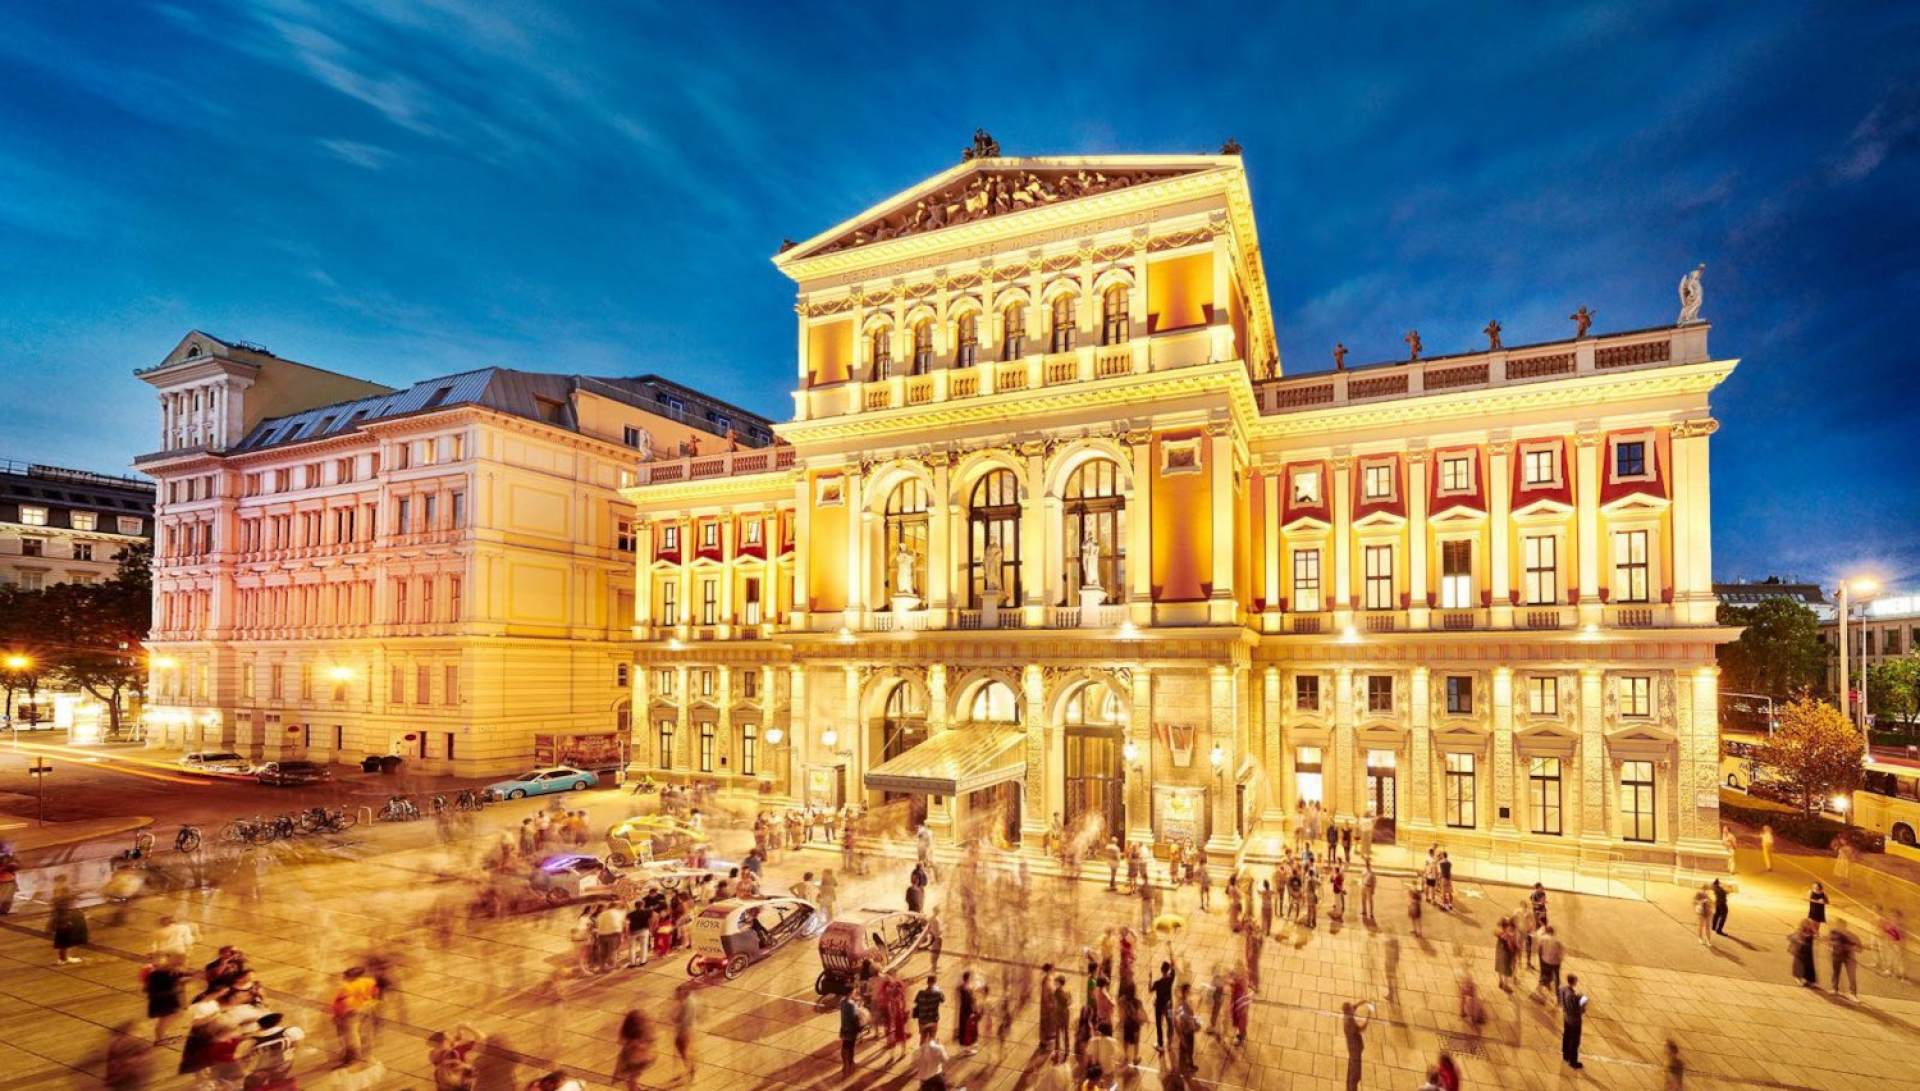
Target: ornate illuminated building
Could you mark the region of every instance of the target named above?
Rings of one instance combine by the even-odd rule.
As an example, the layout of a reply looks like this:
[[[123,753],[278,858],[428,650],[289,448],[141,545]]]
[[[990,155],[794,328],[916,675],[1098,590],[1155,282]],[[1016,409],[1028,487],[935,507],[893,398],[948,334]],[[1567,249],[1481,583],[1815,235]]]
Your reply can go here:
[[[539,739],[622,738],[630,716],[629,622],[634,615],[632,509],[616,492],[648,458],[768,442],[767,421],[656,376],[598,377],[488,368],[424,380],[398,390],[285,359],[259,347],[192,332],[141,378],[159,392],[162,448],[135,461],[158,485],[147,735],[154,746],[239,750],[253,757],[349,761],[400,753],[427,771],[478,774],[528,767],[540,753]]]
[[[962,163],[778,254],[774,264],[798,284],[795,411],[774,449],[643,464],[629,496],[640,517],[636,636],[645,710],[635,721],[635,764],[675,778],[713,779],[803,801],[923,808],[942,832],[1003,828],[1032,842],[1056,814],[1072,827],[1093,814],[1134,840],[1188,837],[1232,849],[1316,799],[1338,815],[1392,818],[1401,840],[1567,853],[1591,866],[1626,854],[1665,864],[1717,855],[1716,605],[1710,582],[1708,394],[1735,365],[1710,358],[1704,322],[1511,348],[1282,377],[1246,175],[1239,155],[1006,158],[984,138]]]

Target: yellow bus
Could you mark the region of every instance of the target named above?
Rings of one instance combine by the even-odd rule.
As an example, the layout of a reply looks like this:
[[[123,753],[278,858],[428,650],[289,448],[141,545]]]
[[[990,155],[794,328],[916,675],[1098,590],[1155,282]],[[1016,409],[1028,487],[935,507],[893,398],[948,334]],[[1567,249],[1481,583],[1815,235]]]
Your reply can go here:
[[[1869,760],[1865,766],[1864,786],[1852,794],[1853,823],[1861,828],[1883,835],[1888,841],[1915,847],[1920,829],[1920,767]]]

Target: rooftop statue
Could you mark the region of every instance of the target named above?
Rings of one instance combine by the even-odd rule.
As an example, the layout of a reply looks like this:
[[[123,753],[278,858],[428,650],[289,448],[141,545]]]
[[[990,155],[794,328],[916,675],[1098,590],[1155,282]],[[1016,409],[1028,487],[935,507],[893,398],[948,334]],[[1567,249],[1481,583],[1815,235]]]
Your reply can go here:
[[[1686,325],[1700,322],[1699,316],[1703,301],[1702,273],[1705,267],[1703,262],[1680,279],[1678,290],[1681,307],[1677,324]]]

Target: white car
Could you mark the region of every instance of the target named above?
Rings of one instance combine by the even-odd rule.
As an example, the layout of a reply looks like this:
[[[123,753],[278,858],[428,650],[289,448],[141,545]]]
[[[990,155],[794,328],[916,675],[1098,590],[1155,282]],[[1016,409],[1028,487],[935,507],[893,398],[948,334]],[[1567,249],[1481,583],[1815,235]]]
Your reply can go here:
[[[253,771],[253,765],[239,753],[228,751],[203,751],[184,754],[176,763],[183,769],[194,772],[240,775],[250,775]]]

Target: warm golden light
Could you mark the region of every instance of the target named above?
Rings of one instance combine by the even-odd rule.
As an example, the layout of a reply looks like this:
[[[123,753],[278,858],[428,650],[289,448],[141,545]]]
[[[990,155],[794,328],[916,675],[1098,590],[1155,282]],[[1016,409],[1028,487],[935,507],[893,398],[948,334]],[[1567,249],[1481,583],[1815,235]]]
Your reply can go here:
[[[33,661],[30,657],[19,654],[6,656],[5,665],[10,671],[23,671],[31,667]]]
[[[829,748],[836,746],[838,741],[838,736],[836,730],[829,728],[822,732],[821,738],[822,744]]]
[[[172,669],[178,665],[178,661],[174,657],[163,655],[158,655],[151,658],[150,663],[153,667],[164,670],[168,669]]]
[[[346,666],[335,666],[329,669],[328,677],[337,682],[343,682],[351,680],[354,676],[353,670]]]
[[[1845,581],[1848,590],[1857,595],[1869,595],[1876,591],[1879,585],[1874,578],[1861,576],[1849,579]]]
[[[779,745],[784,736],[783,730],[778,727],[772,727],[767,730],[765,734],[766,741],[770,745]]]

